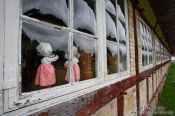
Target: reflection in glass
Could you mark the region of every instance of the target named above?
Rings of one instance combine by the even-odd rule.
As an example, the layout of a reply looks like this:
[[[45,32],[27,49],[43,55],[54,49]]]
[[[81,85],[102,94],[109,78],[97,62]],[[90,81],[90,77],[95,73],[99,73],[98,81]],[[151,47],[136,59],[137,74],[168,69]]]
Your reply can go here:
[[[116,16],[116,11],[115,4],[112,3],[111,0],[105,0],[105,9],[111,14],[115,16]]]
[[[124,0],[117,0],[117,4],[118,2],[117,7],[117,13],[120,20],[125,23],[125,11],[124,7],[125,9]]]
[[[78,62],[77,64],[79,65],[80,71],[80,81],[94,78],[96,77],[96,51],[97,45],[96,41],[97,41],[96,39],[85,36],[84,35],[74,34],[74,38],[73,42],[75,47],[77,48],[77,52],[75,53],[73,53],[73,59],[76,58]],[[74,69],[74,74],[75,76],[76,72]]]
[[[33,24],[23,23],[22,34],[22,61],[22,90],[23,92],[27,92],[58,85],[66,84],[65,77],[66,71],[64,67],[64,63],[66,60],[64,56],[65,56],[65,54],[68,50],[68,32],[65,32],[57,30],[53,28],[50,28],[39,25]],[[52,85],[44,86],[36,86],[36,80],[37,70],[41,64],[45,64],[48,66],[44,67],[40,67],[42,68],[41,70],[46,69],[53,70],[53,67],[55,70],[55,77],[56,83]],[[53,56],[58,56],[59,58],[55,59],[51,56],[53,52]],[[49,76],[48,74],[48,79],[46,78],[45,82],[49,81]],[[45,71],[41,71],[41,74],[44,74]],[[48,65],[46,64],[50,64],[50,68]],[[42,45],[41,44],[41,43],[46,43]]]
[[[107,44],[107,68],[108,74],[113,74],[118,72],[119,71],[118,66],[118,45],[115,43],[108,41]]]
[[[119,33],[118,31],[120,42],[120,43],[126,45],[126,34],[124,26],[124,24],[122,24],[119,20],[118,22],[118,29]]]
[[[74,0],[74,29],[76,29],[87,33],[94,34],[95,36],[96,32],[96,25],[95,10],[95,1],[93,0]]]
[[[117,38],[116,27],[115,21],[114,20],[116,19],[113,20],[111,16],[110,16],[108,12],[106,12],[106,34],[107,40],[108,40],[112,41],[117,42]]]
[[[119,68],[120,66],[120,72],[128,70],[127,69],[127,51],[126,46],[119,46],[119,53],[120,59],[120,63]]]
[[[68,26],[68,9],[67,0],[23,0],[22,9],[24,10],[22,11],[24,15],[34,18],[38,19],[52,23],[57,24],[63,26]]]
[[[142,55],[142,65],[145,66],[145,60],[143,52]]]

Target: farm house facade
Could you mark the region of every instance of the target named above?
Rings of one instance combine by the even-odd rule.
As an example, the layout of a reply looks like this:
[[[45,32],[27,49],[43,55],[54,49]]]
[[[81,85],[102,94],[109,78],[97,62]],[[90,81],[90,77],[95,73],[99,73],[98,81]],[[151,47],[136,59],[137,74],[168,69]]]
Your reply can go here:
[[[75,115],[82,116],[86,115],[103,116],[111,115],[120,116],[125,116],[146,115],[150,106],[155,107],[158,97],[159,91],[166,79],[166,73],[170,63],[170,54],[171,50],[167,42],[149,2],[150,1],[136,0],[45,0],[1,0],[0,3],[0,83],[0,115],[8,116],[15,115],[29,115],[33,116],[40,115],[56,116],[54,115],[64,116]]]

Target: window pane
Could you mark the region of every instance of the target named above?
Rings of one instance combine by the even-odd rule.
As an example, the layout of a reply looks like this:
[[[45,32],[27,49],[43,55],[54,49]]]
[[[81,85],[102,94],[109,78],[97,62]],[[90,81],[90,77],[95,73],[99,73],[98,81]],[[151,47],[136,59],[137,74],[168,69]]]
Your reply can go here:
[[[108,74],[113,74],[118,72],[119,71],[118,66],[118,45],[116,43],[108,41],[107,44],[107,68]]]
[[[113,19],[111,15],[109,15],[109,14],[106,10],[106,34],[107,40],[113,41],[116,42],[118,41],[117,38],[116,24],[115,21],[116,20],[114,16]]]
[[[122,22],[125,22],[125,9],[124,0],[117,0],[117,4],[118,2],[117,7],[117,14],[119,18]]]
[[[112,15],[116,16],[116,4],[115,0],[105,0],[105,8],[108,13]]]
[[[66,60],[65,57],[65,53],[67,53],[68,49],[68,32],[61,31],[53,28],[43,27],[45,26],[33,24],[23,23],[22,34],[22,59],[21,57],[22,63],[22,91],[25,92],[33,91],[34,90],[46,88],[58,85],[67,84],[67,81],[65,81],[66,69],[64,68],[64,64]]]
[[[128,70],[127,69],[127,50],[126,46],[121,46],[120,44],[119,49],[120,63],[119,68],[120,66],[120,72]]]
[[[22,11],[24,15],[41,20],[52,23],[63,26],[68,26],[68,0],[23,0],[22,9],[24,10]]]
[[[120,43],[126,45],[126,35],[125,24],[120,21],[118,21],[118,31]]]
[[[142,55],[142,65],[145,66],[145,60],[143,52]]]
[[[114,41],[112,42],[116,42],[118,41],[117,36],[117,28],[116,24],[117,26],[116,19],[117,19],[116,16],[117,16],[116,11],[116,4],[115,0],[105,0],[106,17],[106,36],[107,40]]]
[[[96,33],[96,24],[95,9],[95,1],[93,0],[74,0],[74,29],[79,30],[86,33],[93,34],[95,35]]]
[[[78,61],[76,62],[72,62],[79,66],[76,67],[79,67],[80,71],[79,69],[80,74],[77,73],[75,69],[74,69],[73,73],[74,71],[74,80],[76,79],[76,75],[80,75],[80,81],[94,78],[96,77],[96,61],[97,57],[96,56],[97,40],[83,35],[75,34],[74,35],[74,39],[73,41],[75,49],[78,49],[74,51],[73,52],[73,59],[75,59]]]

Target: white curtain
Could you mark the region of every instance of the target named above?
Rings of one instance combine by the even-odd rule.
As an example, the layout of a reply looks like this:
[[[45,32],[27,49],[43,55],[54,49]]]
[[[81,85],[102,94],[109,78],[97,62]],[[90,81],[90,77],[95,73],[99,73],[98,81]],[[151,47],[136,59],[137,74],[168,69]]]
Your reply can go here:
[[[116,11],[114,6],[110,0],[105,0],[105,7],[107,11],[116,16]]]
[[[125,29],[121,23],[122,22],[118,21],[118,28],[119,34],[118,32],[119,36],[119,39],[122,40],[126,41],[126,34]]]
[[[116,41],[117,39],[116,28],[115,23],[111,17],[108,13],[107,11],[106,13],[106,35],[107,37],[110,36],[113,38],[116,38]]]
[[[35,40],[39,42],[50,43],[50,46],[51,44],[53,50],[55,51],[56,50],[62,50],[67,51],[68,49],[68,32],[59,31],[53,28],[49,28],[41,25],[37,25],[25,23],[23,23],[23,28],[22,28],[24,32],[29,38],[31,41]]]
[[[91,38],[89,38],[89,37],[77,34],[74,34],[74,42],[77,48],[78,46],[79,48],[79,49],[84,51],[86,53],[91,53],[92,56],[94,52],[95,54],[97,45],[96,41],[98,40]]]
[[[74,2],[74,29],[79,29],[77,28],[86,29],[88,30],[94,34],[96,33],[96,22],[95,15],[93,11],[84,0],[73,0]],[[65,0],[60,0],[63,1]]]
[[[107,42],[107,47],[111,53],[113,57],[118,54],[118,45],[115,44],[111,42]]]
[[[59,19],[61,19],[67,26],[68,24],[68,6],[67,8],[66,0],[23,0],[23,13],[24,13],[33,9],[39,10],[39,12],[46,15],[47,14],[53,15],[54,16]]]

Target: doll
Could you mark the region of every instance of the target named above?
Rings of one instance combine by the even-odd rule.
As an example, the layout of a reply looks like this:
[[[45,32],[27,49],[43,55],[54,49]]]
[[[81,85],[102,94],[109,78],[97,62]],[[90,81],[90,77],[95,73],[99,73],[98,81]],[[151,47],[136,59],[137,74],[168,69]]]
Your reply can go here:
[[[38,54],[43,56],[42,60],[41,58],[41,63],[37,70],[35,80],[35,85],[38,85],[43,87],[48,86],[50,86],[56,83],[55,69],[51,63],[58,60],[59,56],[58,58],[58,55],[54,55],[52,52],[52,49],[49,43],[41,43],[36,47],[37,51],[38,52],[40,53]]]
[[[78,64],[79,60],[77,59],[81,56],[80,55],[78,52],[76,47],[74,45],[73,48],[73,60],[72,58],[73,66],[74,78],[74,82],[79,82],[80,80],[80,69]],[[69,73],[68,69],[69,71],[68,66],[68,62],[67,60],[64,64],[64,67],[67,69],[65,79],[66,81],[70,81],[68,75],[68,71]],[[67,55],[66,53],[65,58],[68,59],[68,54]]]

